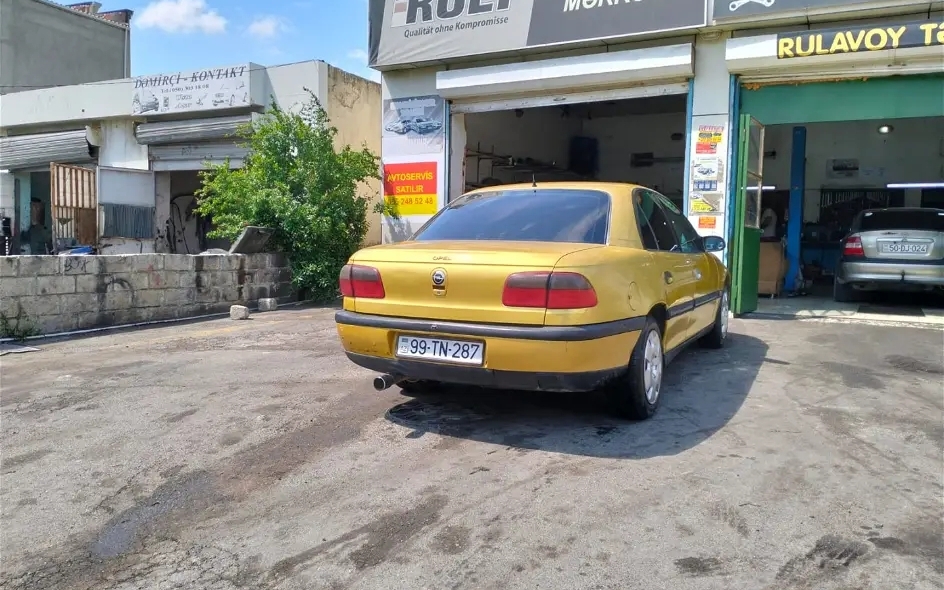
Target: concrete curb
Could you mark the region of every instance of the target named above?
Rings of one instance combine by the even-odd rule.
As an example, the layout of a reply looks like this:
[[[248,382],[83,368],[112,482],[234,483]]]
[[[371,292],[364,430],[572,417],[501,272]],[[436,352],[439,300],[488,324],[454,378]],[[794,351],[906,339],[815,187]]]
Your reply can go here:
[[[842,323],[885,326],[908,327],[939,331],[944,331],[944,324],[935,322],[922,322],[904,319],[893,319],[871,316],[866,317],[846,316],[801,316],[786,314],[780,314],[764,312],[751,312],[740,316],[730,315],[734,319],[757,319],[780,320],[828,323]]]
[[[31,336],[21,340],[10,338],[0,338],[0,343],[22,342],[58,338],[64,338],[130,328],[152,326],[208,319],[230,317],[230,310],[225,312],[178,318],[108,326],[73,331]],[[312,303],[309,299],[304,301],[293,302],[280,305],[280,308],[290,308]],[[258,307],[250,307],[250,311],[258,312]]]

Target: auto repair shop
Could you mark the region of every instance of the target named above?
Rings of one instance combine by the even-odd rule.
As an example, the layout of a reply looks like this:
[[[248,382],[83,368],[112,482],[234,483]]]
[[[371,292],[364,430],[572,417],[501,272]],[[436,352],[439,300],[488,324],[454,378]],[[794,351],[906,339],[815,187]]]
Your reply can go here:
[[[531,0],[372,0],[370,11],[370,65],[383,73],[385,197],[397,203],[401,218],[384,220],[384,241],[404,240],[450,200],[473,188],[504,183],[585,179],[634,182],[654,188],[675,202],[701,234],[724,236],[730,247],[720,255],[734,271],[733,297],[742,313],[755,309],[758,293],[786,294],[805,289],[810,277],[828,281],[843,227],[854,207],[934,203],[933,185],[942,181],[941,78],[928,73],[941,70],[940,16],[929,1],[765,0],[663,0],[538,2]],[[767,215],[781,258],[760,260],[761,215]],[[763,155],[748,175],[746,163],[751,149]]]
[[[757,285],[761,294],[774,295],[797,290],[843,302],[870,299],[833,281],[843,243],[855,216],[865,209],[888,207],[944,207],[944,74],[944,22],[941,15],[883,16],[865,23],[824,23],[762,36],[735,36],[727,41],[726,57],[729,71],[739,76],[733,118],[735,130],[743,126],[747,143],[735,145],[734,169],[743,175],[737,185],[746,187],[742,216],[732,229],[740,255],[731,262],[735,273],[743,275],[741,300],[733,302],[735,309],[752,309],[756,295],[746,287]]]

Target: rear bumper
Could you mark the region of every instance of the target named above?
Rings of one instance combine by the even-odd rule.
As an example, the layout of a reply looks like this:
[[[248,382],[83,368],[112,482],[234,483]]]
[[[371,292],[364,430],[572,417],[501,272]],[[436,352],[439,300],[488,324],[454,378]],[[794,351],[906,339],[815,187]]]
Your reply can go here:
[[[503,389],[556,392],[582,392],[595,390],[622,373],[625,367],[578,373],[551,373],[506,371],[477,367],[456,366],[411,360],[374,357],[347,352],[348,358],[357,365],[375,372],[407,377],[412,380],[428,380],[446,383]]]
[[[339,311],[336,315],[337,328],[345,353],[356,364],[370,370],[408,378],[487,387],[544,391],[591,391],[626,370],[631,352],[645,323],[645,318],[630,318],[614,322],[581,326],[522,326],[431,321]],[[485,346],[483,365],[474,367],[411,359],[400,359],[395,356],[395,341],[399,334],[411,334],[432,337],[451,337],[482,342]]]
[[[926,286],[944,286],[944,264],[917,264],[910,262],[879,262],[875,261],[861,262],[843,261],[838,268],[838,279],[843,283],[852,283],[866,285],[870,284],[882,287],[891,288],[896,284],[903,285]]]

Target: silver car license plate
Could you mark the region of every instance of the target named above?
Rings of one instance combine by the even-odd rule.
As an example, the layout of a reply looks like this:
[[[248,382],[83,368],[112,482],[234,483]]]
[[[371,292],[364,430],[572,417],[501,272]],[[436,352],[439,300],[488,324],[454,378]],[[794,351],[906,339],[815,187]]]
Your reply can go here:
[[[929,250],[929,244],[923,243],[906,243],[884,242],[879,244],[880,252],[884,254],[926,254]]]

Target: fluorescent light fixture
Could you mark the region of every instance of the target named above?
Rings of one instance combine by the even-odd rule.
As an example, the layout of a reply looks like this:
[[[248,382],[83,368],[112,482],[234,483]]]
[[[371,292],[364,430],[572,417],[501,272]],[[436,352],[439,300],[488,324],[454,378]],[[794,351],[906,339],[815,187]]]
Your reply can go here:
[[[916,183],[891,183],[886,185],[886,188],[895,189],[919,189],[940,188],[944,188],[944,182],[918,182]]]
[[[765,192],[777,190],[777,187],[773,185],[765,185],[761,187],[761,191]],[[758,187],[754,186],[750,186],[745,188],[747,189],[745,190],[752,191],[756,191]]]

